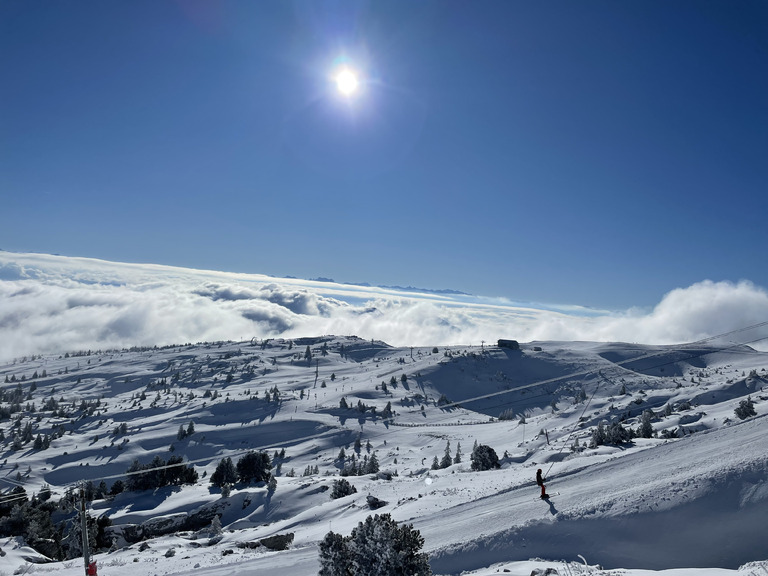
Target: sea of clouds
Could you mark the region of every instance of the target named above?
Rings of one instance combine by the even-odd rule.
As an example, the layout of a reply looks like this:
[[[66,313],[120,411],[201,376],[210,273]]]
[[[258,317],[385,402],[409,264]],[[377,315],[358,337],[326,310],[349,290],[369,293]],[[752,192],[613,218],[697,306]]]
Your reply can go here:
[[[226,340],[290,338],[328,334],[358,336],[400,346],[478,345],[509,337],[524,342],[539,340],[590,340],[666,344],[690,342],[728,333],[721,342],[748,343],[759,349],[768,349],[768,291],[745,280],[737,283],[704,281],[670,290],[653,309],[599,311],[572,306],[526,305],[496,298],[431,293],[244,274],[207,271],[146,264],[128,264],[89,259],[37,254],[20,254],[0,251],[0,361],[28,355]]]

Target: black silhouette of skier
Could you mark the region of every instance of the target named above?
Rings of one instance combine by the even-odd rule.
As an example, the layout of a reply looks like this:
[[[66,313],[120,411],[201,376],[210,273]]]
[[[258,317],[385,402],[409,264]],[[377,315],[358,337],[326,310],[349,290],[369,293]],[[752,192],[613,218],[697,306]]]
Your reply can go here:
[[[542,477],[542,470],[538,468],[536,476],[536,482],[541,488],[541,499],[548,499],[549,495],[546,492],[546,488],[544,484],[546,479]]]

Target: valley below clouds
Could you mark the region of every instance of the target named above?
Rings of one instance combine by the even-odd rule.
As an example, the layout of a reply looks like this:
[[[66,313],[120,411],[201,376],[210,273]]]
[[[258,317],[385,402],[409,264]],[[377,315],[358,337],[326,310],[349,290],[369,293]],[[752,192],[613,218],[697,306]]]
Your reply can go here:
[[[363,338],[381,340],[396,346],[471,345],[494,342],[501,337],[522,341],[563,340],[619,341],[655,344],[684,343],[723,335],[723,342],[746,343],[763,350],[768,332],[768,290],[747,280],[736,282],[703,280],[687,287],[672,288],[653,308],[607,311],[583,308],[571,303],[556,305],[512,302],[503,298],[449,293],[424,292],[247,274],[207,271],[148,264],[129,264],[51,255],[0,252],[0,357],[5,360],[31,354],[175,344],[206,341],[287,338],[325,334],[356,335]],[[732,338],[726,333],[739,330]]]

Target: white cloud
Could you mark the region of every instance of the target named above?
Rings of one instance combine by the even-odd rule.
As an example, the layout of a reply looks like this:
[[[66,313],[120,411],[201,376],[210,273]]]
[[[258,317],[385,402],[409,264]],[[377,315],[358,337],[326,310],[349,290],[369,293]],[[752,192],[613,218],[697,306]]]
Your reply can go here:
[[[397,345],[438,345],[492,342],[501,337],[521,340],[580,340],[625,341],[662,344],[695,341],[768,320],[768,291],[747,281],[737,283],[705,281],[669,292],[652,311],[632,310],[619,313],[591,311],[569,306],[524,306],[497,299],[401,292],[385,289],[148,265],[137,265],[53,256],[0,252],[0,359],[40,353],[220,340],[338,334],[375,338]],[[729,340],[744,342],[768,335],[768,327],[733,334]]]

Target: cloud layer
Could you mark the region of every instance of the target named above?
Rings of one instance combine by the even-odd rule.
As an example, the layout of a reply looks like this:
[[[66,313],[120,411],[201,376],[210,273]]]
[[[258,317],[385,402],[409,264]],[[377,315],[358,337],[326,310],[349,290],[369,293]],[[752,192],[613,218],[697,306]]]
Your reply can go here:
[[[597,340],[663,344],[695,341],[738,330],[724,340],[742,343],[768,337],[768,325],[747,331],[742,329],[768,320],[768,291],[746,280],[737,283],[704,281],[668,292],[652,310],[631,310],[620,312],[591,311],[574,306],[525,306],[497,299],[402,291],[252,275],[204,271],[152,265],[137,265],[56,256],[0,252],[0,360],[33,354],[207,341],[277,337],[290,338],[323,334],[355,335],[382,340],[394,345],[425,346],[493,342],[500,337],[522,340]],[[755,345],[765,349],[766,339]]]

